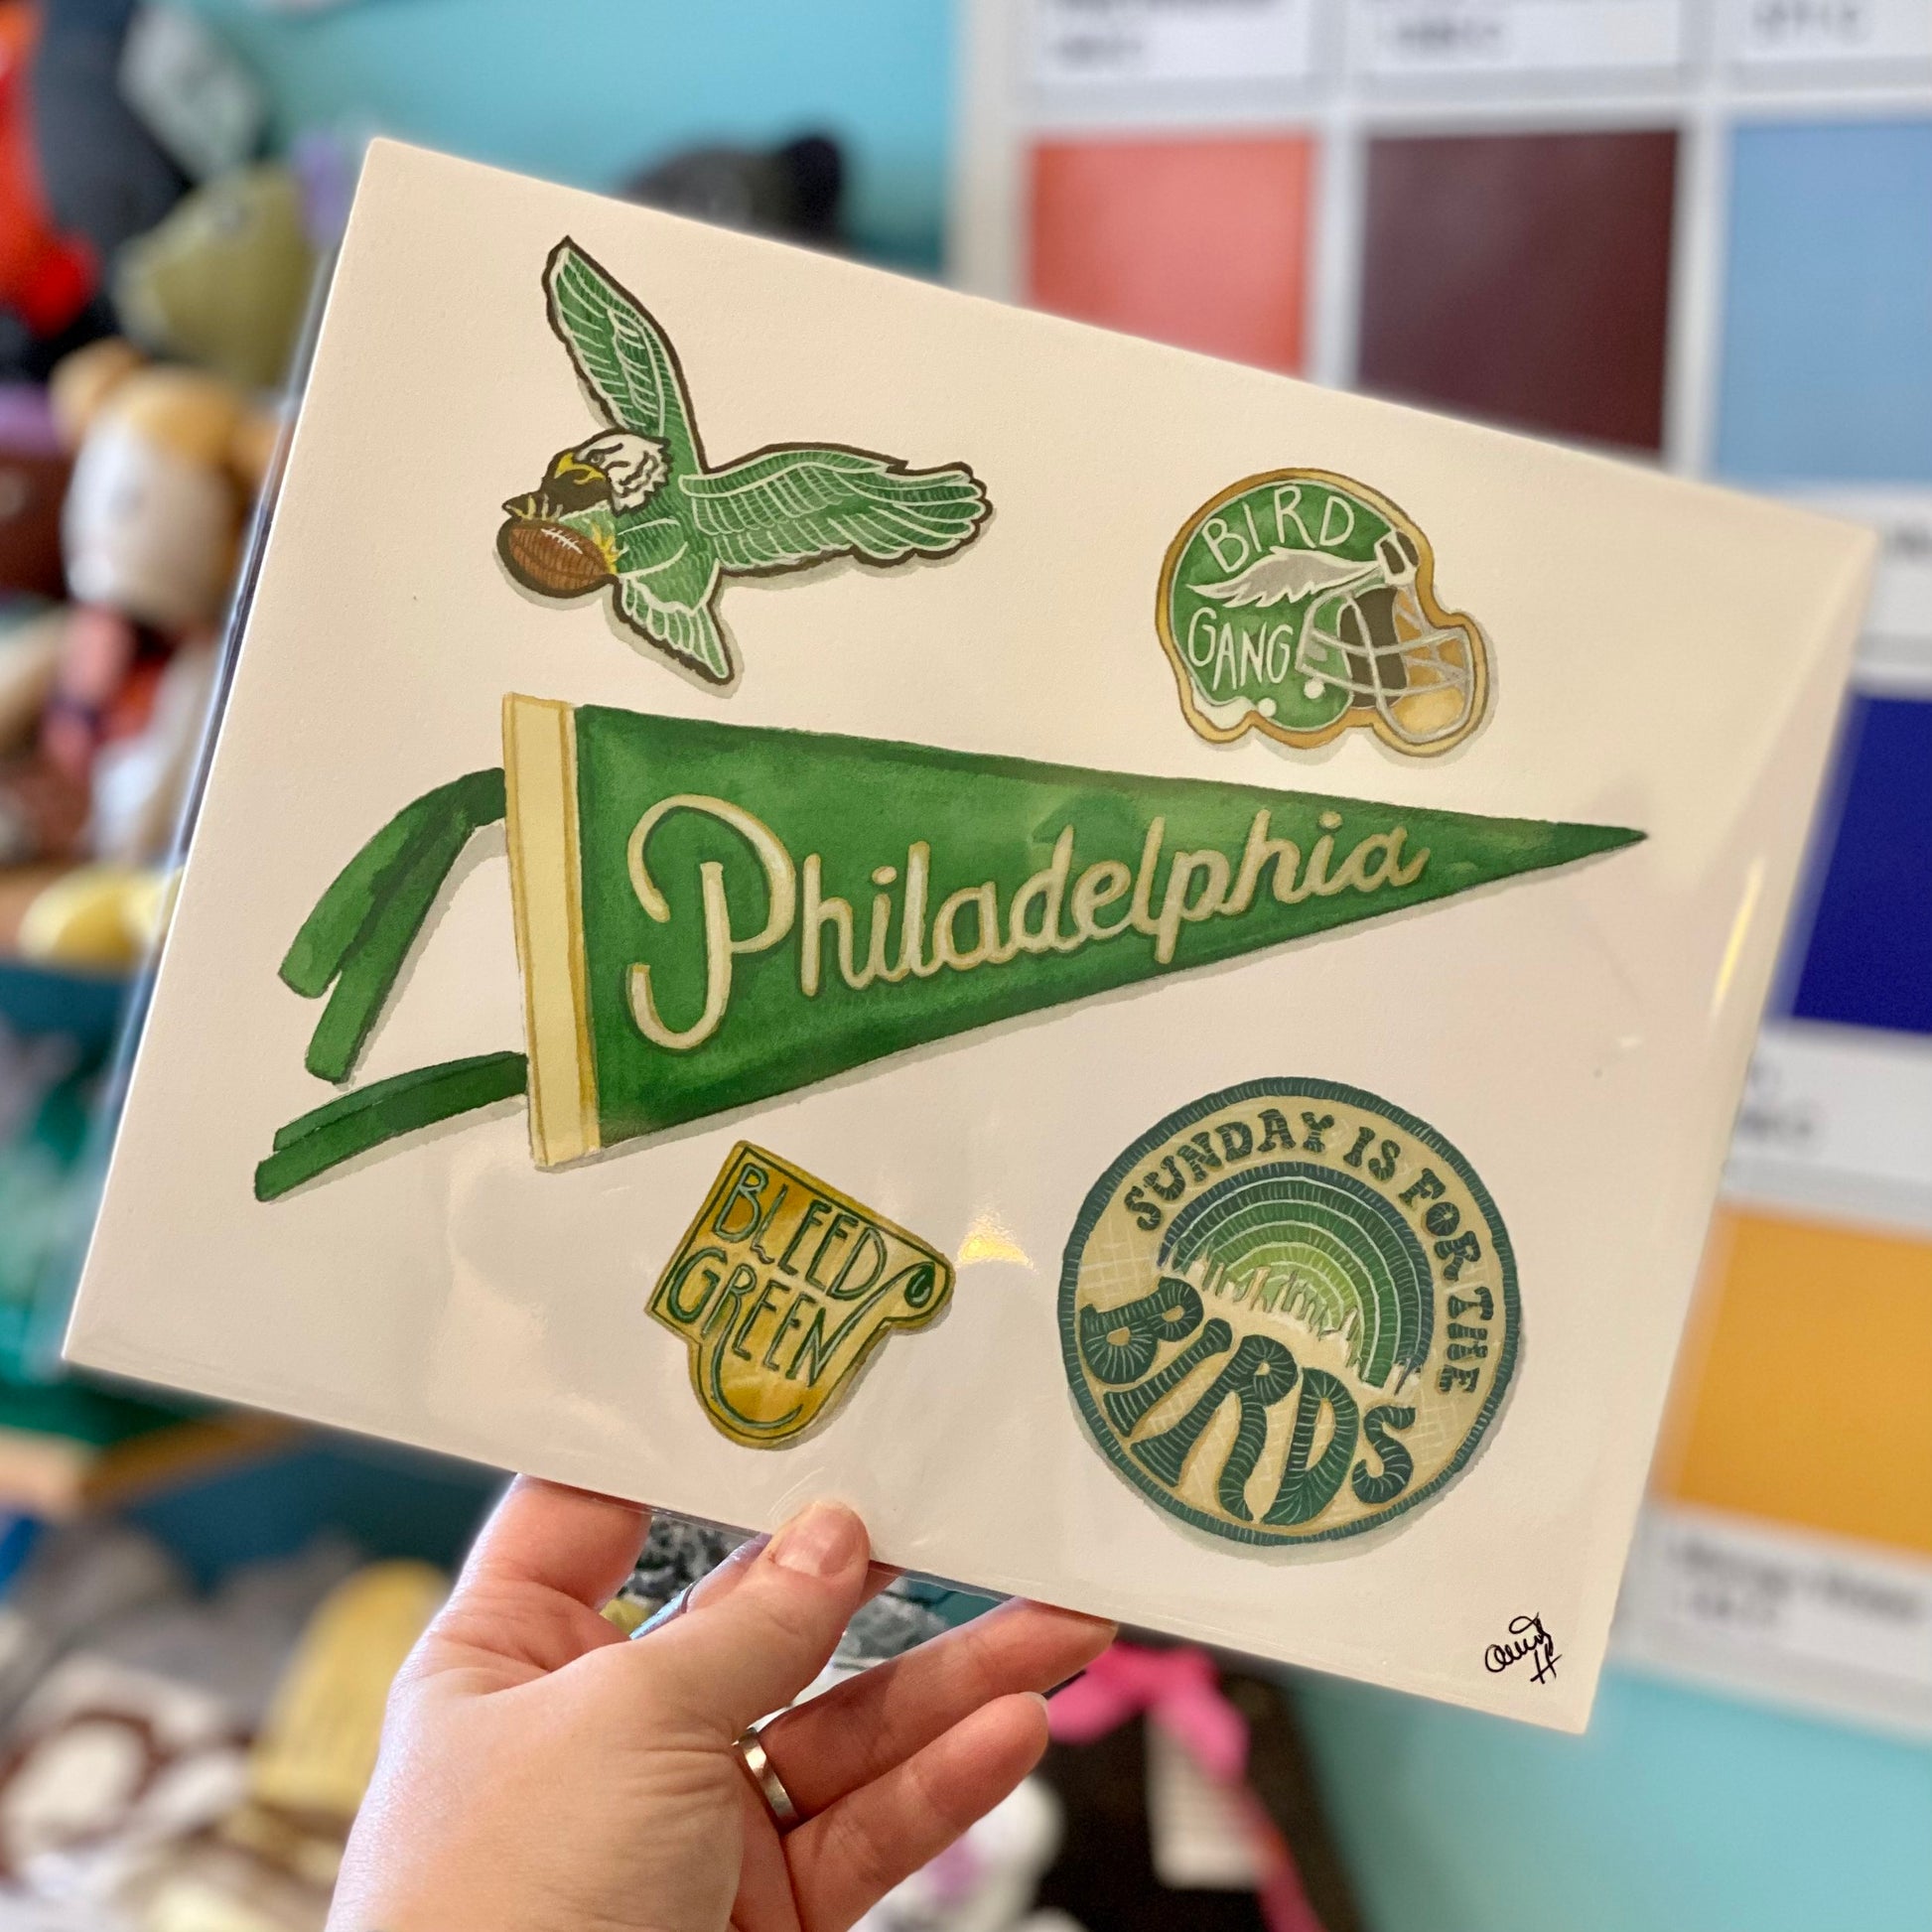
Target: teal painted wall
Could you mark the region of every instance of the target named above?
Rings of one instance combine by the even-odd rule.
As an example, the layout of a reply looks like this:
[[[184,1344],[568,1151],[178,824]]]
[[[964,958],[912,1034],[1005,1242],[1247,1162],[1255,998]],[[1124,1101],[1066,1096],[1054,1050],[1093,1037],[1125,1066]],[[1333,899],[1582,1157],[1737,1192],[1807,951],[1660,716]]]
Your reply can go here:
[[[1932,1926],[1932,1749],[1634,1676],[1613,1668],[1603,1680],[1589,1731],[1580,1739],[1330,1679],[1297,1674],[1296,1690],[1334,1824],[1373,1932],[1927,1932]]]
[[[847,220],[866,254],[914,268],[938,267],[955,87],[951,0],[370,0],[310,16],[270,13],[248,0],[189,0],[270,86],[279,135],[316,124],[387,134],[573,185],[603,189],[679,147],[712,141],[768,144],[807,130],[826,130],[843,140],[851,169]]]

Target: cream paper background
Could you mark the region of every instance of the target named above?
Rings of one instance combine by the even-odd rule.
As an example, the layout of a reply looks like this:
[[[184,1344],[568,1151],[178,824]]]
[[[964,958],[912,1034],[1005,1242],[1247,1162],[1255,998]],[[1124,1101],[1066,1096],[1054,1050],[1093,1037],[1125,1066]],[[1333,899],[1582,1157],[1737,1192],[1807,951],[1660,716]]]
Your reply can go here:
[[[382,142],[372,149],[337,278],[69,1345],[74,1360],[761,1528],[828,1491],[857,1504],[890,1562],[1567,1728],[1586,1721],[1667,1376],[1862,602],[1870,541],[1825,519],[1064,324]],[[318,1009],[279,984],[276,963],[328,880],[402,802],[499,757],[498,704],[506,690],[672,714],[890,737],[978,752],[1645,828],[1645,845],[1289,948],[975,1034],[550,1174],[532,1167],[520,1103],[393,1146],[268,1206],[249,1191],[275,1128],[329,1096],[301,1063]],[[1318,1075],[1386,1095],[1459,1147],[1501,1207],[1519,1263],[1524,1337],[1510,1399],[1462,1477],[1385,1533],[1302,1552],[1259,1553],[1190,1531],[1143,1499],[1086,1439],[1065,1384],[1055,1317],[1062,1249],[1086,1190],[1128,1143],[1176,1106],[1261,1074]],[[979,542],[946,563],[733,583],[722,602],[746,671],[724,700],[626,644],[600,600],[546,607],[512,589],[492,552],[501,503],[599,424],[543,315],[542,262],[567,231],[642,298],[675,340],[712,464],[774,441],[835,440],[926,464],[969,460],[996,505]],[[1406,760],[1356,731],[1317,754],[1202,743],[1185,727],[1152,614],[1161,556],[1195,507],[1239,477],[1288,466],[1338,470],[1394,497],[1433,539],[1443,602],[1478,617],[1494,652],[1490,723],[1449,758]],[[744,1449],[714,1431],[689,1391],[684,1344],[643,1312],[659,1270],[738,1138],[760,1141],[956,1256],[954,1306],[933,1330],[892,1339],[831,1427],[788,1450]],[[375,1036],[358,1079],[522,1042],[501,829],[482,838]],[[1555,1683],[1484,1672],[1483,1648],[1534,1610],[1563,1652]]]

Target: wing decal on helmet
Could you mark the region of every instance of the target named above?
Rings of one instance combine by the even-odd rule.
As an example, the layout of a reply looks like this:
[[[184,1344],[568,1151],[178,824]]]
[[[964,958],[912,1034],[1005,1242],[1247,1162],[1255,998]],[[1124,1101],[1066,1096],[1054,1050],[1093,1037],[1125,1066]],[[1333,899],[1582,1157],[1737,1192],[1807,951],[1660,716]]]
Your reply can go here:
[[[1235,608],[1271,606],[1286,601],[1298,601],[1316,591],[1326,591],[1378,576],[1377,565],[1334,557],[1324,552],[1276,547],[1261,556],[1228,580],[1194,586],[1197,594]]]

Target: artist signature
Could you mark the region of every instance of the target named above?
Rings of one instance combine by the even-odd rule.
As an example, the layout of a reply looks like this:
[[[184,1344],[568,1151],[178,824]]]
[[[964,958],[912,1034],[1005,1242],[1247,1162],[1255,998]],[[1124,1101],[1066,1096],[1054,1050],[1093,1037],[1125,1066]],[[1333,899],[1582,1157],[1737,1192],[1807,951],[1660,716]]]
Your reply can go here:
[[[1560,1654],[1537,1614],[1527,1614],[1514,1617],[1509,1624],[1510,1640],[1489,1645],[1484,1654],[1485,1669],[1499,1674],[1527,1656],[1534,1663],[1532,1681],[1540,1684],[1554,1678]]]

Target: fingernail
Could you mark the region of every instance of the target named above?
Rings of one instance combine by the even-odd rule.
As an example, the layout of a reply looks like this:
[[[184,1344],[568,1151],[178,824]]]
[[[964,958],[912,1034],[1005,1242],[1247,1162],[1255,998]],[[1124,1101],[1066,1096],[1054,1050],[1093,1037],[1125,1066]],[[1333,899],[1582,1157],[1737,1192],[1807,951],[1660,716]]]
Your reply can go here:
[[[718,1565],[687,1587],[683,1594],[686,1608],[694,1608],[720,1599],[737,1587],[752,1563],[768,1545],[769,1537],[758,1536],[739,1546]]]
[[[684,1612],[693,1587],[687,1586],[668,1599],[649,1617],[628,1633],[631,1640],[647,1637]]]
[[[768,1544],[768,1537],[758,1536],[741,1545],[710,1571],[676,1592],[645,1622],[631,1633],[633,1639],[651,1635],[689,1610],[722,1598],[741,1581],[751,1563]]]
[[[866,1559],[869,1544],[863,1524],[853,1511],[839,1503],[817,1502],[782,1526],[766,1552],[775,1566],[820,1579],[834,1578]]]

